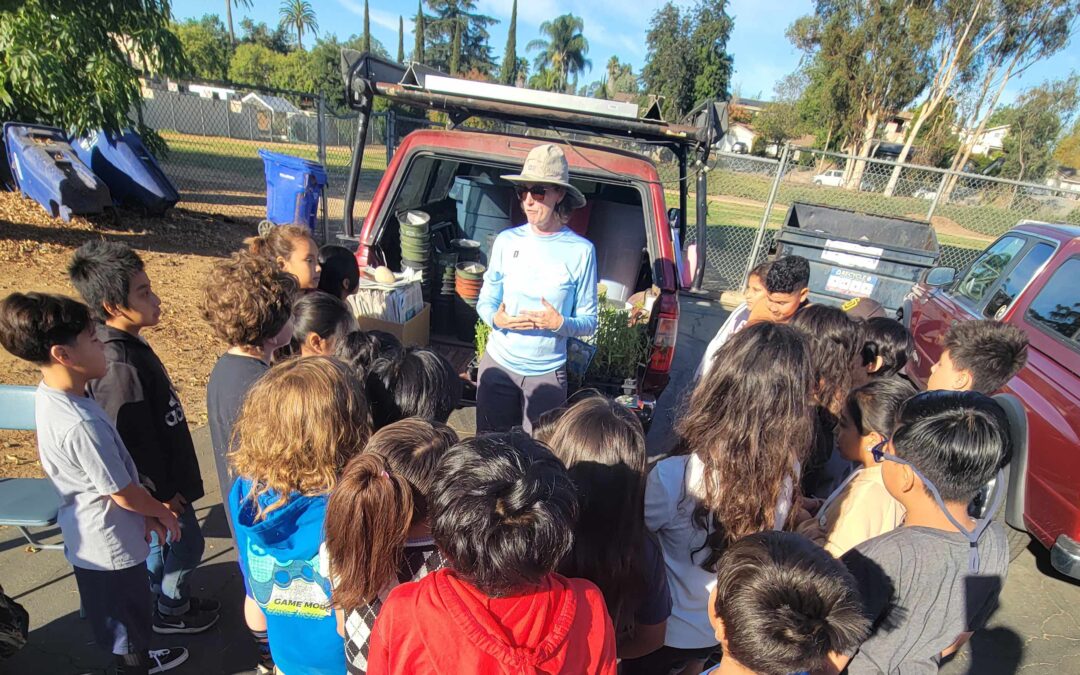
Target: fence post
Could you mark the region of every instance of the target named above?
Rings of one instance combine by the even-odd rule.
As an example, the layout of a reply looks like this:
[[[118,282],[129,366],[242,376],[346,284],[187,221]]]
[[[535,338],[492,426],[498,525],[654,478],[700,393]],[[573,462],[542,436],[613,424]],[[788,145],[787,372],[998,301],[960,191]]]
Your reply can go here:
[[[222,99],[224,115],[226,120],[226,138],[232,138],[231,131],[231,116],[230,111],[231,105],[231,101],[227,99]]]
[[[932,223],[932,219],[936,211],[952,171],[946,171],[942,173],[938,188],[931,202],[927,215],[927,222]]]
[[[745,291],[750,273],[756,263],[764,238],[767,225],[787,163],[791,149],[790,144],[785,144],[778,163],[775,177],[769,193],[767,201],[760,225],[753,244],[739,288],[740,291]]]
[[[176,109],[179,103],[179,98],[177,97],[175,98],[171,97],[169,98],[173,98],[172,105],[170,105],[171,118],[172,124],[172,128],[175,132],[179,132],[179,128],[177,124],[176,117]]]
[[[242,111],[244,111],[248,121],[249,135],[249,140],[252,141],[254,140],[253,128],[253,124],[251,110],[246,107],[242,105]]]
[[[386,113],[384,120],[384,129],[386,149],[386,161],[388,167],[392,158],[396,142],[396,112],[391,108]]]
[[[317,102],[317,118],[316,131],[318,151],[318,159],[324,170],[328,172],[326,153],[326,141],[324,129],[325,119],[325,104],[323,92],[320,91]],[[321,197],[322,215],[321,221],[322,225],[322,244],[328,243],[329,237],[328,222],[327,218],[328,214],[328,203],[327,192],[329,184],[323,189]]]

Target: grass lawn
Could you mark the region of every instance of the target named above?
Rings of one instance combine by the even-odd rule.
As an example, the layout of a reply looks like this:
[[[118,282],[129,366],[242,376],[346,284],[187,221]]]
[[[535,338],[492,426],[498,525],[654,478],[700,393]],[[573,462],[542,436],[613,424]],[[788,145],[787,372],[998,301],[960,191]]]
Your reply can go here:
[[[192,169],[227,170],[248,174],[262,174],[263,162],[256,152],[260,149],[295,156],[314,161],[318,160],[317,146],[308,144],[276,143],[240,140],[227,138],[186,135],[167,131],[160,133],[169,145],[169,156],[162,164]],[[329,171],[336,173],[346,173],[350,165],[352,149],[344,146],[329,146],[326,151],[326,164]],[[365,150],[363,168],[371,170],[385,170],[386,164],[385,146],[371,143]]]

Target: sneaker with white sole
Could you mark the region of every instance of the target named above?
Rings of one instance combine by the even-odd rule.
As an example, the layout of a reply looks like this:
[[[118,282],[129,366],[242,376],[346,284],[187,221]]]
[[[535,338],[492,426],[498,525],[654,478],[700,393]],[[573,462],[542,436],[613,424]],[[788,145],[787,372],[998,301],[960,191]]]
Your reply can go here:
[[[189,654],[186,648],[175,647],[166,649],[152,650],[149,651],[150,666],[148,673],[152,675],[165,672],[173,669],[181,665],[188,659]]]
[[[217,622],[219,615],[215,613],[207,613],[196,611],[190,611],[182,615],[166,615],[155,611],[153,619],[153,632],[160,634],[194,634],[201,633],[209,629]]]

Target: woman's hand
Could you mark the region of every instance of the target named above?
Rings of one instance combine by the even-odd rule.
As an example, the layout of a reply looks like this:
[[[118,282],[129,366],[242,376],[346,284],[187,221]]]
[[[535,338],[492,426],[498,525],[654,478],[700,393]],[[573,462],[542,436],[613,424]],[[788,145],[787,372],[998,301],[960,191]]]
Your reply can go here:
[[[523,315],[517,316],[510,316],[506,311],[505,303],[501,303],[492,320],[495,327],[500,329],[520,331],[531,330],[537,327],[532,319],[527,316],[528,312]]]
[[[559,330],[563,324],[564,318],[546,299],[542,298],[542,304],[544,309],[536,311],[525,311],[521,315],[530,319],[535,327],[542,330],[553,331]]]

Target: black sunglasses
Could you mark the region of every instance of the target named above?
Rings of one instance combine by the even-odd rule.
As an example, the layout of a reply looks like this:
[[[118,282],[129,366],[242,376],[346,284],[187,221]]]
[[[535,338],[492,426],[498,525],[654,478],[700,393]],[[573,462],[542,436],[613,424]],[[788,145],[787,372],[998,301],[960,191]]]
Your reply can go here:
[[[550,186],[541,185],[525,186],[518,185],[514,187],[516,195],[519,200],[524,199],[526,194],[531,194],[533,198],[538,200],[543,199],[546,195],[548,190],[553,188]]]

